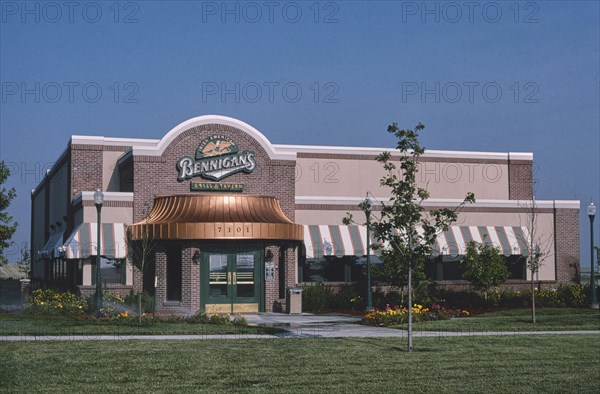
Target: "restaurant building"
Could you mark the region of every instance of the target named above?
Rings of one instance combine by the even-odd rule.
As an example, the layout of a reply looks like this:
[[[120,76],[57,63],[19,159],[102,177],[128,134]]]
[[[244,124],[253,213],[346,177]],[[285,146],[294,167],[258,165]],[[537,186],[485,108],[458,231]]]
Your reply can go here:
[[[379,201],[389,199],[389,191],[378,184],[384,170],[374,157],[386,149],[399,156],[392,148],[371,148],[272,144],[262,133],[242,121],[228,117],[208,115],[190,119],[173,128],[161,140],[91,136],[72,136],[65,149],[32,194],[31,238],[33,280],[44,285],[75,289],[84,294],[94,293],[98,219],[93,193],[99,188],[102,192],[100,255],[101,280],[108,290],[124,295],[144,289],[155,294],[157,312],[165,314],[232,312],[285,311],[287,288],[319,282],[337,285],[362,281],[367,250],[366,227],[341,225],[343,217],[350,211],[359,222],[364,215],[357,206],[370,193],[375,217]],[[574,280],[579,271],[579,201],[536,201],[536,231],[531,230],[532,153],[469,152],[428,150],[421,158],[418,184],[427,188],[431,195],[424,208],[457,207],[467,192],[474,192],[477,202],[461,209],[458,220],[449,230],[439,235],[427,268],[430,279],[444,285],[465,285],[458,262],[469,240],[492,243],[500,249],[512,274],[508,285],[521,286],[530,278],[524,263],[532,240],[543,247],[546,257],[536,280],[549,287]],[[143,275],[129,263],[135,256],[133,244],[147,244],[152,263]]]

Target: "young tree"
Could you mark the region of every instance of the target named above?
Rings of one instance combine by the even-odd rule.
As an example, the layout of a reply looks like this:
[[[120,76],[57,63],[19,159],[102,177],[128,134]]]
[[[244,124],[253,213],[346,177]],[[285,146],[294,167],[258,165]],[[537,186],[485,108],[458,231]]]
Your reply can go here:
[[[536,323],[536,312],[535,285],[536,275],[551,252],[552,246],[552,238],[551,234],[543,234],[538,231],[538,212],[536,200],[533,194],[532,199],[524,202],[524,206],[528,209],[527,220],[527,227],[529,235],[526,241],[528,252],[528,256],[526,261],[526,265],[531,277],[530,279],[531,293],[531,313],[532,323]]]
[[[379,216],[370,221],[370,228],[379,244],[375,244],[373,248],[381,248],[383,259],[388,265],[388,270],[397,273],[391,279],[400,281],[405,274],[408,288],[408,352],[412,351],[412,272],[418,262],[425,261],[426,257],[431,255],[433,243],[440,232],[446,230],[457,218],[457,210],[467,203],[476,201],[473,193],[468,193],[464,200],[454,209],[443,208],[425,212],[423,202],[429,198],[429,192],[424,188],[418,187],[416,180],[419,158],[426,151],[419,143],[419,133],[425,126],[420,123],[412,130],[401,130],[395,122],[386,129],[398,139],[396,149],[400,152],[399,163],[400,174],[390,152],[383,152],[375,158],[382,164],[386,174],[381,178],[380,185],[390,190],[391,197],[387,202],[379,201],[381,208]],[[349,224],[354,222],[351,214],[347,214],[344,223]],[[367,209],[366,204],[362,203],[359,207],[363,212]],[[422,231],[418,231],[417,226],[422,227]]]
[[[503,258],[497,248],[485,243],[479,243],[472,241],[468,245],[466,253],[460,264],[464,269],[463,278],[469,281],[476,291],[483,293],[486,300],[490,288],[494,287],[496,288],[510,277],[510,273]]]
[[[129,254],[129,260],[134,267],[139,271],[143,282],[144,275],[145,273],[153,262],[153,254],[155,243],[155,238],[149,233],[147,228],[143,227],[141,237],[134,240],[132,237],[131,231],[127,230],[127,242]],[[139,322],[142,323],[142,316],[143,312],[142,305],[142,297],[143,289],[138,294]]]
[[[7,262],[7,258],[3,254],[5,249],[10,246],[10,241],[18,225],[8,213],[7,210],[11,202],[16,196],[16,192],[14,188],[7,189],[3,186],[0,190],[0,265],[1,265]],[[10,175],[10,171],[4,161],[0,161],[0,185],[1,187]]]

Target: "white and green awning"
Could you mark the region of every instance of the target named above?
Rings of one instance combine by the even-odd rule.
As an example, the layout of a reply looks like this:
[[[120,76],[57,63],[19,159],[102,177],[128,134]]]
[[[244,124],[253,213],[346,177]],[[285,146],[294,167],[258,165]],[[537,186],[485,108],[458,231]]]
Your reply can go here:
[[[317,256],[333,256],[337,257],[350,256],[355,256],[360,257],[366,255],[367,247],[367,232],[365,226],[351,225],[304,225],[304,242],[306,250],[306,259],[313,259]],[[374,251],[370,250],[370,255],[375,255]],[[371,234],[371,242],[374,243],[375,241]]]
[[[49,258],[60,257],[60,249],[63,240],[64,232],[58,232],[60,233],[53,234],[48,240],[44,246],[42,250],[38,251],[38,254],[42,257]]]
[[[485,243],[498,249],[504,256],[518,255],[529,256],[529,246],[530,233],[526,227],[514,226],[450,226],[448,230],[440,233],[437,237],[436,242],[433,246],[433,256],[442,255],[456,256],[465,254],[469,242],[473,241],[481,243]]]
[[[67,240],[64,245],[65,249],[65,257],[68,259],[80,259],[87,258],[91,255],[93,256],[97,254],[97,223],[82,223],[76,227]],[[100,255],[109,258],[121,259],[127,257],[126,232],[126,225],[122,223],[101,223],[101,232]]]
[[[527,227],[513,226],[450,226],[447,231],[442,232],[438,235],[433,247],[433,256],[444,255],[456,256],[465,254],[469,242],[474,241],[491,245],[499,249],[504,256],[516,255],[529,256],[528,247],[530,235]],[[367,232],[365,226],[351,225],[304,225],[304,242],[307,260],[320,256],[333,256],[337,257],[350,256],[365,257],[367,248]],[[371,243],[377,242],[371,234]],[[371,250],[370,255],[376,254]]]

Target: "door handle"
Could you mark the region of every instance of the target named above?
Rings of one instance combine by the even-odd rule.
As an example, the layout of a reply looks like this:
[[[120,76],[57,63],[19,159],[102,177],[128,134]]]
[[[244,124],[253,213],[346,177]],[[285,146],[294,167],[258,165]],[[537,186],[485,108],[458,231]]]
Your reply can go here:
[[[228,284],[232,284],[232,276],[231,272],[228,272],[227,278],[227,282]]]
[[[231,284],[237,284],[237,276],[236,274],[238,273],[234,272],[233,275],[233,283]]]

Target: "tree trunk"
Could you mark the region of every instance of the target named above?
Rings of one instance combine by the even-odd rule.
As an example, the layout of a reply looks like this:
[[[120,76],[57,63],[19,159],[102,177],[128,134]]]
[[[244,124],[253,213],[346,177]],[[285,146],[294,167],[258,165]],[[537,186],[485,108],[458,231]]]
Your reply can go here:
[[[142,306],[142,292],[139,292],[138,295],[138,303],[139,321],[140,326],[142,323],[142,313],[143,315]]]
[[[534,277],[534,273],[532,270],[531,287],[532,300],[531,304],[532,322],[532,323],[536,323],[536,319],[535,302],[535,294]]]

